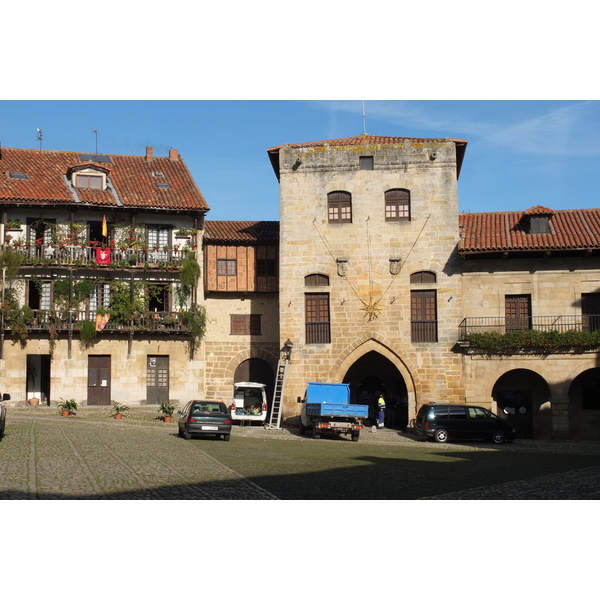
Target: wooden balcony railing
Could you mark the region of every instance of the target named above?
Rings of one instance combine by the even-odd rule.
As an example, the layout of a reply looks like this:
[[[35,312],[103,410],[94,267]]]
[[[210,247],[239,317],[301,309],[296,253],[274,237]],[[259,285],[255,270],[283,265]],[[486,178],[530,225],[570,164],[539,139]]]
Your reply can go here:
[[[136,267],[151,265],[181,264],[187,255],[193,249],[186,246],[182,248],[126,248],[112,247],[104,248],[91,245],[76,246],[40,243],[21,243],[17,245],[5,245],[22,256],[24,265],[63,265],[67,266],[80,265],[94,266],[99,265],[105,266]]]
[[[101,325],[102,331],[111,332],[170,333],[185,333],[186,329],[182,320],[181,313],[168,311],[152,311],[144,313],[137,313],[130,319],[126,321],[110,318]],[[49,331],[53,329],[60,331],[71,331],[75,332],[79,330],[83,321],[90,321],[96,324],[97,316],[97,310],[69,310],[65,311],[55,310],[33,310],[33,319],[27,326],[28,331]],[[11,330],[10,324],[5,323],[5,328]]]

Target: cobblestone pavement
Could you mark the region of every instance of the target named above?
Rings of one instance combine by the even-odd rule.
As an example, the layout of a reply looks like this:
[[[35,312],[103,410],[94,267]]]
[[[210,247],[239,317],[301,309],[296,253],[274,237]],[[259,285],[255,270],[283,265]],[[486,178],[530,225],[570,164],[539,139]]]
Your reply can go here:
[[[123,422],[107,421],[109,410],[89,412],[85,420],[78,417],[64,418],[56,415],[56,410],[35,408],[31,410],[9,409],[6,436],[0,444],[0,499],[167,499],[255,500],[276,499],[272,494],[247,480],[203,451],[195,444],[182,443],[177,436],[177,426],[156,421],[156,411],[146,421],[143,414]],[[165,435],[166,429],[173,435]]]
[[[132,409],[124,422],[109,420],[110,407],[81,408],[76,418],[61,418],[53,407],[9,408],[6,437],[0,444],[0,499],[174,499],[261,500],[277,498],[210,456],[195,444],[182,443],[177,436],[177,424],[158,421],[156,410],[147,408]],[[591,467],[574,471],[431,497],[426,499],[470,500],[487,499],[600,499],[600,467]],[[474,451],[531,452],[600,454],[600,442],[540,441],[518,440],[514,443],[500,446],[472,443],[462,447],[457,444],[438,444],[439,448],[467,448]],[[428,443],[409,434],[387,429],[373,432],[367,428],[362,435],[358,444],[378,444],[411,445]],[[261,427],[235,427],[235,435],[243,437],[274,437],[312,442],[311,438],[300,438],[295,429],[267,430]]]

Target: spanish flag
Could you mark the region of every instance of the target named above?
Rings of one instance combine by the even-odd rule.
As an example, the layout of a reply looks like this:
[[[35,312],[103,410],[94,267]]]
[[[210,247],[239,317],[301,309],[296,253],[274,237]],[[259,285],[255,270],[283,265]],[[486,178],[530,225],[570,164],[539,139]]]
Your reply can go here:
[[[104,215],[102,223],[102,235],[106,238],[108,234],[106,217]]]

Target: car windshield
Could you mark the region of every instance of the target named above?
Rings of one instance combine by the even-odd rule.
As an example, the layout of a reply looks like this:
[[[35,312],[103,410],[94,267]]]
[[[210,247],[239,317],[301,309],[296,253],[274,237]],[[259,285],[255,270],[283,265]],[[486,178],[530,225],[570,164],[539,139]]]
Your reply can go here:
[[[210,414],[222,414],[227,415],[227,409],[223,403],[213,402],[204,402],[202,403],[198,403],[193,405],[191,411],[191,415],[202,415],[204,416]]]

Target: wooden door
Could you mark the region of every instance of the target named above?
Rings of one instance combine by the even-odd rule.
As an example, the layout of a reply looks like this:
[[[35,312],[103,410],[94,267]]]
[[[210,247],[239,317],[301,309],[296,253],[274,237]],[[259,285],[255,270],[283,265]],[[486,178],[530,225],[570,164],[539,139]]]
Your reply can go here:
[[[169,402],[169,356],[147,356],[147,404],[160,404]]]
[[[87,402],[89,406],[102,405],[111,405],[111,356],[96,355],[98,356],[88,356],[88,387]]]
[[[506,331],[526,330],[531,328],[531,297],[528,295],[511,295],[505,297],[505,305]]]

